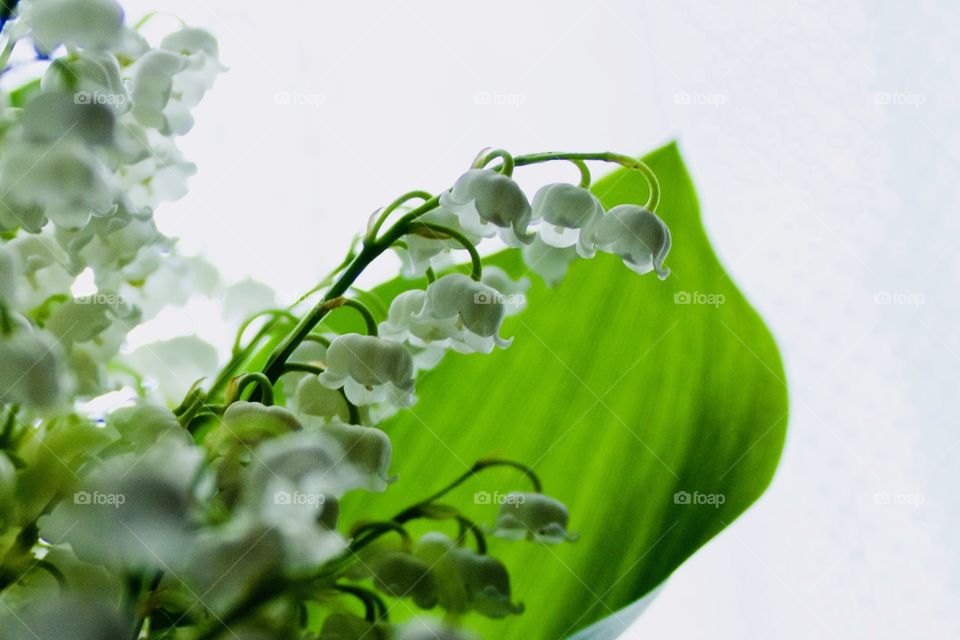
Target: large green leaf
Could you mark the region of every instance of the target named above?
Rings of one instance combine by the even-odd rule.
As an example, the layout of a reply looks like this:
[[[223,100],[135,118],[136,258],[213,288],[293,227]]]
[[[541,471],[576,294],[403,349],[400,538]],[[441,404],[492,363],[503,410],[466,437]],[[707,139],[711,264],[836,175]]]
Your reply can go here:
[[[358,517],[384,517],[440,488],[479,458],[495,455],[533,464],[548,492],[571,507],[571,526],[581,534],[579,542],[552,547],[493,540],[490,551],[510,566],[515,595],[528,606],[525,614],[498,622],[471,616],[467,624],[489,638],[562,638],[644,596],[758,498],[771,479],[782,448],[787,420],[787,398],[780,358],[768,330],[721,268],[702,228],[696,195],[675,145],[666,146],[645,158],[660,178],[663,195],[659,211],[673,232],[674,248],[667,262],[674,272],[666,282],[634,274],[609,255],[575,264],[560,288],[549,290],[535,277],[527,311],[509,321],[503,334],[516,336],[512,347],[491,355],[451,355],[418,383],[419,403],[385,425],[395,445],[395,470],[401,478],[383,495],[349,497],[345,502],[345,521]],[[477,502],[494,493],[529,487],[515,471],[489,471],[462,486],[448,499],[480,522],[491,523],[497,508]],[[595,185],[606,206],[645,201],[645,180],[635,173],[618,171]],[[492,260],[517,276],[526,272],[518,254],[510,250]],[[717,493],[724,504],[683,504],[675,494],[686,491],[693,503]],[[410,284],[397,281],[379,289],[385,300]],[[394,614],[407,616],[407,604],[396,604]]]

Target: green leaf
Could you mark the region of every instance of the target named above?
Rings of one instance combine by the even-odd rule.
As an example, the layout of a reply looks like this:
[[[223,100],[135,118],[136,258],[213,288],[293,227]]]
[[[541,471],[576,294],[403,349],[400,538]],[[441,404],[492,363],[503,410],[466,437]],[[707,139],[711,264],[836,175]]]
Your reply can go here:
[[[675,145],[668,145],[645,158],[660,178],[663,196],[658,211],[672,229],[674,249],[667,262],[673,273],[667,281],[635,275],[610,255],[576,263],[560,287],[550,291],[536,277],[528,295],[530,309],[509,321],[503,334],[516,336],[513,346],[490,356],[452,354],[418,382],[419,403],[385,425],[395,446],[395,471],[401,478],[384,495],[350,496],[344,501],[344,523],[357,518],[385,518],[442,487],[478,459],[493,455],[531,464],[544,482],[545,492],[568,504],[579,542],[557,546],[490,540],[490,552],[509,566],[516,600],[526,603],[527,613],[502,621],[469,616],[465,623],[490,638],[562,638],[632,603],[662,582],[688,557],[742,513],[768,486],[782,449],[787,421],[787,397],[780,357],[771,335],[719,264],[702,227],[695,192]],[[511,470],[491,470],[475,478],[444,499],[481,523],[493,523],[497,495],[515,489],[530,490],[525,478]],[[618,170],[594,187],[606,206],[645,202],[647,188],[641,175]],[[491,260],[518,276],[527,271],[516,251],[507,251]],[[412,283],[395,280],[376,291],[385,301]],[[412,603],[396,604],[393,617],[408,617]]]

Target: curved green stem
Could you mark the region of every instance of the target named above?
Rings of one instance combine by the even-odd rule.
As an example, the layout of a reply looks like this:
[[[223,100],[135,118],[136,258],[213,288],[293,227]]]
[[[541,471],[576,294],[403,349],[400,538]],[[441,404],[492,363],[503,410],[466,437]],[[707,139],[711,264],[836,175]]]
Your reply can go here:
[[[584,153],[548,152],[514,157],[515,166],[524,166],[557,160],[580,161],[598,161],[616,163],[629,169],[637,171],[644,175],[649,187],[648,200],[644,207],[655,212],[660,200],[660,186],[656,175],[648,165],[642,161],[623,154],[608,152]]]
[[[273,394],[272,381],[265,375],[261,372],[249,372],[243,374],[235,379],[230,386],[225,404],[228,406],[242,397],[243,391],[251,384],[257,384],[259,393],[258,398],[264,405],[273,405]]]
[[[339,297],[325,303],[329,310],[331,310],[342,307],[348,307],[356,310],[361,314],[365,322],[367,334],[371,336],[378,336],[378,327],[377,322],[371,311],[361,302],[355,299],[343,297]]]
[[[363,588],[350,585],[338,584],[333,584],[332,588],[345,594],[351,595],[361,601],[365,608],[365,617],[368,622],[374,623],[380,620],[386,620],[388,609],[384,602],[378,595],[371,591]]]
[[[393,520],[400,523],[404,522],[420,512],[421,508],[432,503],[446,495],[451,491],[484,470],[499,467],[507,467],[519,470],[530,479],[536,493],[542,493],[542,484],[536,474],[530,467],[514,461],[501,459],[489,459],[478,461],[468,470],[449,484],[430,496],[406,509],[395,516]]]
[[[306,363],[298,362],[286,362],[283,367],[283,373],[300,372],[318,375],[323,373],[324,369],[318,366]]]
[[[512,176],[515,166],[515,159],[509,152],[503,149],[494,149],[486,154],[480,165],[481,169],[497,158],[502,159],[502,164],[498,167],[493,169],[506,176]]]
[[[296,323],[297,319],[289,310],[279,309],[268,309],[256,313],[245,320],[239,327],[231,352],[231,354],[235,356],[242,350],[241,345],[243,336],[245,332],[253,322],[262,317],[269,316],[278,320],[281,318],[288,319]]]
[[[574,164],[580,172],[581,178],[579,185],[581,188],[588,189],[592,183],[592,177],[588,166],[583,160],[573,159],[569,161]]]
[[[368,231],[365,237],[366,241],[375,241],[378,233],[391,213],[407,202],[413,199],[420,199],[424,201],[430,200],[433,196],[428,192],[421,190],[416,190],[403,194],[397,198],[383,210]]]
[[[418,222],[410,225],[410,231],[430,238],[439,239],[445,239],[450,238],[456,240],[470,254],[472,266],[471,277],[477,281],[481,280],[482,274],[482,263],[481,258],[474,244],[461,232],[445,226],[429,223]]]

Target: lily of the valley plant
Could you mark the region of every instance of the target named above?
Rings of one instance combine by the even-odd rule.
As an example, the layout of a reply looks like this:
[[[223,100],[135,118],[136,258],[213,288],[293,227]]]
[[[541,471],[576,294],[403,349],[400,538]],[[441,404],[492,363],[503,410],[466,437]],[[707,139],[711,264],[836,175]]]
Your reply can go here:
[[[129,352],[124,341],[133,328],[193,295],[222,295],[218,272],[200,258],[183,256],[153,221],[158,204],[183,196],[194,167],[178,152],[177,139],[193,127],[191,112],[224,69],[210,33],[183,25],[155,43],[145,39],[114,0],[25,0],[3,8],[0,145],[0,637],[13,639],[224,638],[471,638],[461,621],[471,612],[496,619],[549,610],[550,602],[517,602],[511,594],[510,568],[486,552],[490,535],[525,544],[567,544],[577,539],[565,505],[546,494],[540,478],[520,460],[486,458],[416,504],[398,505],[392,518],[341,522],[338,507],[356,492],[389,492],[391,483],[432,480],[391,475],[391,440],[381,427],[390,416],[416,402],[416,379],[448,351],[487,354],[512,344],[501,328],[506,317],[522,311],[527,280],[514,281],[502,270],[485,265],[477,246],[493,236],[522,252],[530,269],[554,285],[572,261],[612,252],[634,271],[665,276],[671,233],[657,214],[657,179],[643,163],[614,153],[545,153],[515,156],[503,150],[485,150],[446,191],[404,193],[372,216],[362,237],[335,271],[290,307],[249,309],[237,328],[236,344],[217,376],[200,378],[213,350],[188,337]],[[589,161],[616,163],[641,172],[651,185],[649,202],[605,209],[589,190]],[[447,496],[495,466],[517,469],[523,483],[491,509],[489,522],[471,521]],[[420,283],[380,310],[352,286],[368,265],[389,250],[399,253],[405,275]],[[556,161],[572,163],[582,176],[578,184],[547,184],[529,198],[511,176],[525,166]],[[358,314],[365,331],[332,335],[321,323],[332,314]],[[131,398],[102,416],[90,400],[124,396]],[[240,284],[224,294],[232,307],[243,309],[246,289]],[[78,282],[93,281],[94,293],[77,295]],[[467,268],[456,267],[457,256],[469,257]]]

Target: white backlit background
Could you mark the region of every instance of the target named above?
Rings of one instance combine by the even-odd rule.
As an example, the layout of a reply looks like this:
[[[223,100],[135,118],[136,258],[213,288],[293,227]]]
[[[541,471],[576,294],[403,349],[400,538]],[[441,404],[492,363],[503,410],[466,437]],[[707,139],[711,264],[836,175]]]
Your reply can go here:
[[[958,298],[960,204],[960,5],[950,2],[655,2],[637,1],[338,2],[293,0],[126,0],[132,15],[163,8],[216,32],[229,68],[197,113],[197,125],[181,146],[200,167],[189,196],[159,213],[163,229],[183,236],[187,250],[202,250],[232,278],[251,276],[291,294],[307,289],[339,259],[372,210],[411,188],[441,189],[453,181],[482,147],[499,145],[520,153],[553,149],[643,152],[677,137],[699,190],[705,224],[726,267],[773,328],[784,354],[793,404],[786,451],[773,486],[757,505],[679,569],[628,636],[640,638],[960,638],[958,547],[960,540],[960,444]],[[193,326],[212,332],[197,313],[171,331]],[[394,266],[387,264],[375,275],[386,279]]]

